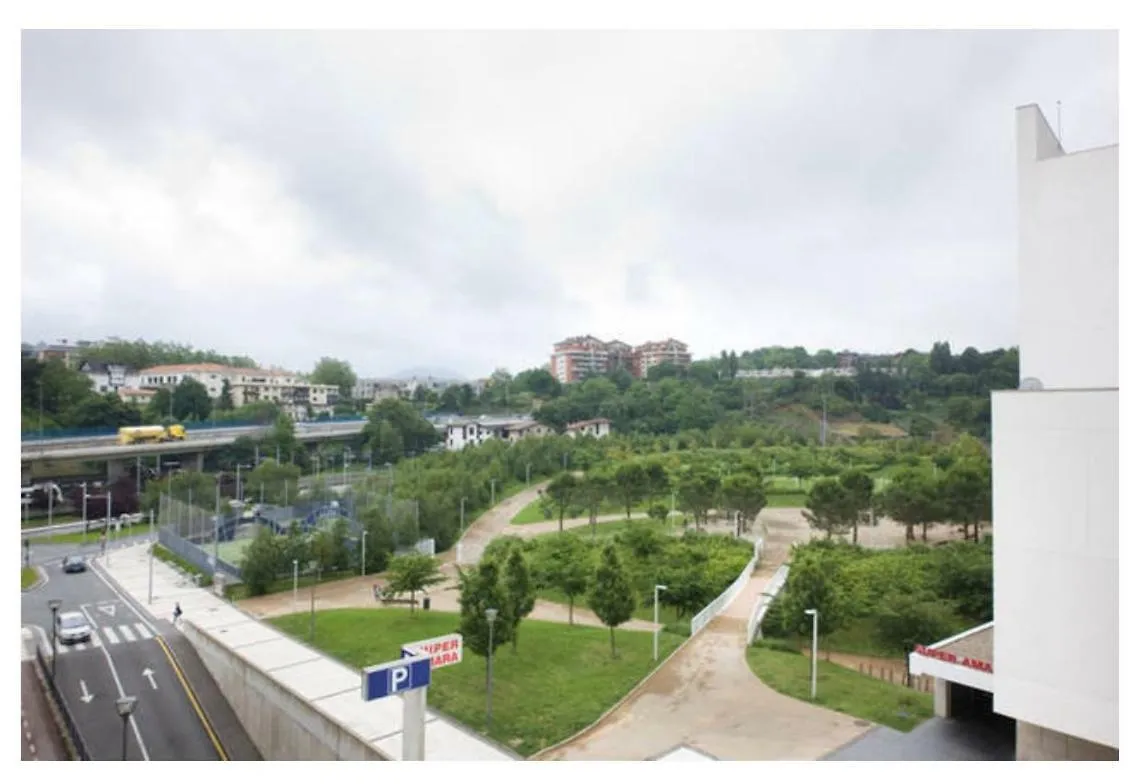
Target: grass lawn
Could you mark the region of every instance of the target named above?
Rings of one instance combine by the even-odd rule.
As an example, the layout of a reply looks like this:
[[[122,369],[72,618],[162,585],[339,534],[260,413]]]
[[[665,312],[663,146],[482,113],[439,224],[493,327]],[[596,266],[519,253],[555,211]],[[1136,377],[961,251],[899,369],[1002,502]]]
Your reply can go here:
[[[817,696],[816,703],[840,712],[906,732],[933,715],[933,696],[928,694],[866,676],[830,662],[820,661],[818,665]],[[810,659],[800,653],[779,648],[783,643],[770,647],[765,641],[748,649],[746,654],[749,667],[764,683],[782,694],[810,702],[809,685]]]
[[[617,630],[618,659],[611,658],[607,629],[525,620],[520,628],[518,653],[513,653],[509,644],[499,649],[494,658],[493,719],[491,736],[526,757],[575,733],[598,718],[630,690],[653,668],[650,634]],[[451,633],[458,627],[458,614],[418,611],[413,617],[406,609],[345,609],[317,612],[315,645],[355,669],[399,658],[401,644]],[[485,698],[485,661],[467,649],[460,664],[436,670],[428,694],[429,705],[480,732],[484,730]],[[310,627],[308,612],[271,619],[273,625],[305,641]],[[685,640],[674,635],[660,634],[661,656],[666,656]]]
[[[22,567],[21,574],[21,582],[22,590],[25,590],[39,581],[39,575],[36,569],[29,567]]]
[[[529,524],[543,522],[555,522],[557,518],[555,511],[551,517],[545,517],[543,509],[543,499],[539,498],[525,507],[512,519],[511,523],[517,525]],[[616,502],[603,503],[597,516],[624,514],[625,510],[624,505]],[[649,505],[657,500],[671,508],[671,497],[667,496],[660,499],[633,504],[631,511],[634,515],[638,513],[645,513]],[[566,511],[566,519],[589,516],[586,510],[574,508]]]
[[[795,492],[781,492],[767,494],[767,504],[769,508],[801,508],[805,506],[806,502],[806,494]]]
[[[36,537],[33,541],[33,546],[37,543],[56,544],[77,544],[98,542],[103,528],[92,530],[85,533],[81,531],[42,537]],[[147,533],[149,528],[148,522],[122,527],[118,534],[114,532],[114,524],[109,535],[109,541],[113,542],[122,537]]]

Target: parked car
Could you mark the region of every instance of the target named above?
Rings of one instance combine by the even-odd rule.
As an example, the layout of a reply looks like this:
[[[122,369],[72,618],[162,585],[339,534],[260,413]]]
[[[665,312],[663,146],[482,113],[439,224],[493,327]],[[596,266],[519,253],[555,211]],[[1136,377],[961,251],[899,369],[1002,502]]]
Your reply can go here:
[[[86,617],[81,612],[70,611],[59,614],[57,618],[57,637],[61,643],[70,644],[91,641],[92,630]]]
[[[86,572],[86,563],[83,557],[79,555],[69,555],[64,558],[62,568],[65,573]]]

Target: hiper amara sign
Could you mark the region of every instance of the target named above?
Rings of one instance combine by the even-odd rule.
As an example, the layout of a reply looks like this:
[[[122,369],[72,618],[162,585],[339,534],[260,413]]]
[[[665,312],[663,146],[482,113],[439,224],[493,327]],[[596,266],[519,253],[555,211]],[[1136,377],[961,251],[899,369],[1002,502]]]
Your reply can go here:
[[[411,643],[402,644],[401,657],[422,655],[429,656],[431,660],[431,667],[435,669],[460,663],[462,659],[463,646],[461,634],[452,634]]]
[[[993,663],[969,657],[961,656],[945,651],[930,648],[917,644],[913,652],[923,656],[993,674]]]

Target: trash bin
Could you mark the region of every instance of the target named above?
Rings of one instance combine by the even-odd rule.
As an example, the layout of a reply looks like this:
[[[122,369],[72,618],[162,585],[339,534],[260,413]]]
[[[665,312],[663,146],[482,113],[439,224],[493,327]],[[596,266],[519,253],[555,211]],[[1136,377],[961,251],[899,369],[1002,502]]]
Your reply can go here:
[[[431,601],[429,595],[424,596],[422,602],[423,610],[429,610]]]

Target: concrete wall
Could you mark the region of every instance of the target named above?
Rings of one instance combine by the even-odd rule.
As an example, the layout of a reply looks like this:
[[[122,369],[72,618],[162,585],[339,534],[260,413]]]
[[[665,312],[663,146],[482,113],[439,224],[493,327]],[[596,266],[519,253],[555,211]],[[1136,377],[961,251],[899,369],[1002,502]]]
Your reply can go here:
[[[994,691],[996,712],[1106,745],[1117,746],[1119,681],[1118,392],[996,392],[993,397],[994,545]]]
[[[1090,742],[1046,728],[1024,722],[1018,722],[1016,729],[1016,761],[1116,761],[1120,758],[1118,749]]]
[[[1017,118],[1019,259],[1020,302],[1019,309],[1021,378],[1037,377],[1047,389],[1118,387],[1118,210],[1119,154],[1116,146],[1065,154],[1037,106],[1020,107]]]
[[[317,710],[308,702],[291,693],[268,676],[213,640],[190,621],[184,620],[182,631],[193,646],[258,749],[265,759],[278,761],[295,760],[325,761],[340,760],[369,761],[386,761],[379,751]]]

